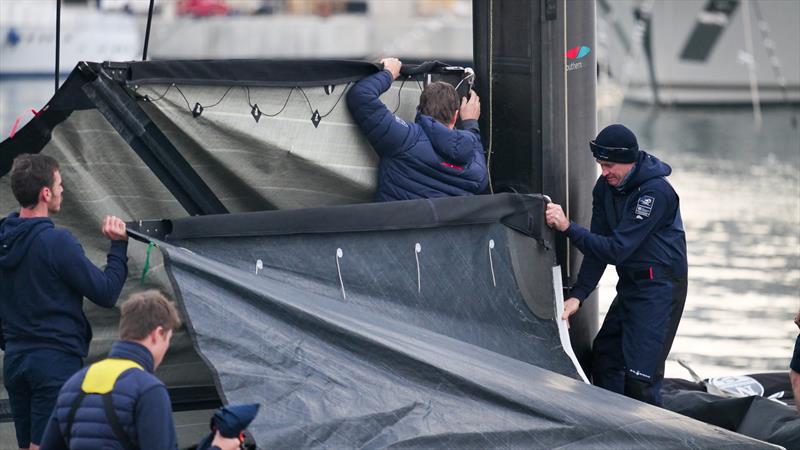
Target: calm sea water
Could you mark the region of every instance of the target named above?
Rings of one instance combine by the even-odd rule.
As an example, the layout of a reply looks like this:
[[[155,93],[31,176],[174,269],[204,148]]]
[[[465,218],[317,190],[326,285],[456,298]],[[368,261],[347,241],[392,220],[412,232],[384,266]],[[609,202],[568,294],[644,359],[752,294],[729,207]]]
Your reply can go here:
[[[763,125],[760,131],[754,128],[752,109],[746,108],[652,109],[625,105],[615,121],[626,124],[637,133],[641,147],[647,149],[672,165],[674,171],[670,179],[680,196],[688,243],[690,280],[686,309],[667,366],[667,376],[688,378],[688,373],[674,361],[682,358],[704,377],[787,369],[797,329],[791,320],[800,307],[800,129],[792,121],[793,116],[800,121],[800,111],[790,108],[769,108],[763,111]],[[49,79],[29,80],[0,80],[0,133],[6,138],[15,119],[22,114],[22,124],[31,117],[30,108],[40,109],[53,94],[53,81]],[[614,297],[615,274],[609,270],[601,283],[601,315]]]

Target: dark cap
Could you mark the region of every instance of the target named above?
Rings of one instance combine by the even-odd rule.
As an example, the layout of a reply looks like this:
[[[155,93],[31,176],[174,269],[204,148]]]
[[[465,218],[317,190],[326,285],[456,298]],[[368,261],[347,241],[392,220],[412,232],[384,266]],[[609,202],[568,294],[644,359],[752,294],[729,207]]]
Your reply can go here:
[[[619,124],[615,124],[606,127],[598,134],[595,140],[590,141],[589,145],[594,157],[598,160],[619,163],[632,163],[636,161],[639,150],[638,143],[636,137],[631,130],[624,126]]]

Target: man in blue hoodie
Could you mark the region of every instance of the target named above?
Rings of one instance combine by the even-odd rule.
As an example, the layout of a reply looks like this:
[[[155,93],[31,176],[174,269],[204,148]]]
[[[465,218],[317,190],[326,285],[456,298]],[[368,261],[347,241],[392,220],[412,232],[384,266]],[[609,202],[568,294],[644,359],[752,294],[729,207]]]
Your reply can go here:
[[[111,215],[103,220],[101,232],[112,241],[105,270],[101,271],[86,256],[78,241],[67,230],[55,228],[49,215],[60,211],[63,192],[59,165],[53,158],[43,155],[22,154],[14,160],[10,176],[12,191],[22,209],[0,220],[0,316],[4,346],[4,383],[8,393],[19,449],[37,449],[48,418],[53,409],[58,392],[63,383],[82,366],[82,360],[87,354],[92,332],[82,309],[83,297],[108,309],[114,306],[127,276],[127,237],[124,221]]]
[[[618,274],[617,295],[611,305],[593,345],[592,371],[593,383],[609,390],[656,405],[661,405],[661,388],[665,361],[670,349],[682,314],[686,296],[688,268],[685,237],[677,194],[665,178],[671,174],[671,168],[654,156],[639,150],[635,135],[626,127],[617,124],[605,127],[589,145],[602,173],[593,190],[593,211],[590,231],[568,220],[559,204],[548,204],[545,218],[549,226],[565,233],[584,256],[577,282],[571,291],[571,298],[565,301],[564,320],[576,312],[582,302],[596,287],[607,265],[615,265]]]
[[[348,91],[347,100],[348,107],[354,119],[379,157],[377,201],[388,201],[478,194],[486,190],[488,177],[485,157],[480,137],[477,119],[480,115],[480,105],[478,95],[472,91],[469,99],[460,100],[454,86],[443,82],[434,82],[427,86],[421,95],[415,123],[408,123],[396,116],[380,101],[379,96],[389,89],[395,79],[399,76],[402,64],[397,58],[386,58],[381,61],[385,69],[361,80]],[[460,114],[463,130],[453,129]]]

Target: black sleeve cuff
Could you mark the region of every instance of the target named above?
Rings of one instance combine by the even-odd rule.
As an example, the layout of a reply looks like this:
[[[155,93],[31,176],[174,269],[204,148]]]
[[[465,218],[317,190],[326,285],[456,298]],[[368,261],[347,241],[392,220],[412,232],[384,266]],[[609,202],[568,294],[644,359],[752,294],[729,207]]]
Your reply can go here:
[[[467,130],[475,132],[476,134],[480,134],[479,125],[478,120],[474,119],[469,119],[461,122],[461,129],[463,130]]]

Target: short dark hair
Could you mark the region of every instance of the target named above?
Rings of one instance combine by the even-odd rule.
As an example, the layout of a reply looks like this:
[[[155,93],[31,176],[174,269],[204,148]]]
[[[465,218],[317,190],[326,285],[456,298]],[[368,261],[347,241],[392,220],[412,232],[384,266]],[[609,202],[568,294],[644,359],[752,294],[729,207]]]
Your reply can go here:
[[[420,113],[430,116],[443,124],[449,124],[452,119],[454,114],[460,108],[460,99],[454,87],[450,84],[445,82],[438,81],[430,84],[424,89],[420,97],[418,109]]]
[[[54,188],[55,172],[59,170],[59,163],[53,158],[45,155],[37,154],[21,154],[14,159],[11,171],[11,186],[13,194],[20,205],[24,208],[30,208],[36,206],[39,201],[39,193],[43,187]]]
[[[160,326],[166,331],[177,329],[181,326],[181,319],[175,306],[164,294],[157,290],[148,290],[133,294],[121,305],[121,316],[119,326],[120,340],[139,341],[145,338],[154,330]]]

